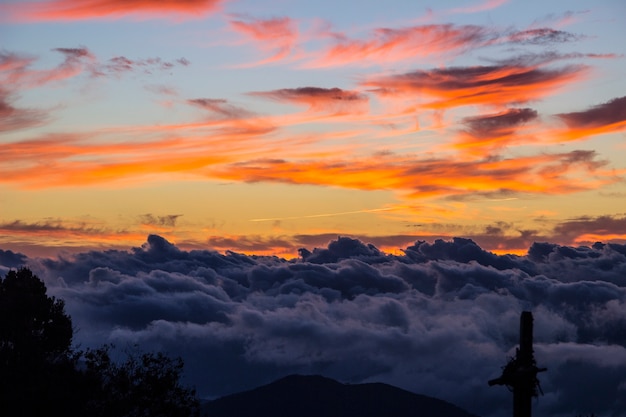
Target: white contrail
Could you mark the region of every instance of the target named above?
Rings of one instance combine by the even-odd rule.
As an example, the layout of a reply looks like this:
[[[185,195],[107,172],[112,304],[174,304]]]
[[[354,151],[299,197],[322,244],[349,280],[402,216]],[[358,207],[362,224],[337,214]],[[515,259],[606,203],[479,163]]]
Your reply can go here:
[[[368,209],[352,211],[329,213],[319,214],[299,216],[284,217],[268,218],[264,218],[250,219],[250,221],[255,222],[275,221],[286,220],[292,220],[312,218],[326,217],[346,215],[353,214],[368,213],[395,210],[398,208],[396,207],[391,207],[387,208]]]
[[[500,201],[508,201],[517,200],[520,198],[514,197],[509,197],[509,198],[491,199],[486,199],[485,201],[499,202]]]

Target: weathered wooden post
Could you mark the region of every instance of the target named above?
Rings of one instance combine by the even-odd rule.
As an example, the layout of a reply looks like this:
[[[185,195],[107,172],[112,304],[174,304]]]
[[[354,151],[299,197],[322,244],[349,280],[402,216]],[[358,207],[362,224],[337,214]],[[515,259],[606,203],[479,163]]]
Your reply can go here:
[[[502,375],[498,378],[488,381],[489,386],[498,385],[506,385],[513,393],[513,417],[531,417],[531,410],[532,398],[537,396],[540,389],[537,373],[548,370],[545,368],[538,368],[534,359],[533,344],[533,317],[531,312],[527,311],[523,311],[520,318],[520,337],[519,348],[516,349],[516,356],[509,361],[503,368]]]

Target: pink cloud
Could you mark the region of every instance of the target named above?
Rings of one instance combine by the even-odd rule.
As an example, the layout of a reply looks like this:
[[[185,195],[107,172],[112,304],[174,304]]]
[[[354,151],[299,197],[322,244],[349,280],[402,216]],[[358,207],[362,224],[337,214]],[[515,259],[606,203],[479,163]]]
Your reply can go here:
[[[472,47],[483,46],[492,42],[498,37],[483,27],[473,25],[433,24],[414,26],[400,29],[380,28],[373,31],[367,39],[353,39],[344,34],[331,34],[335,41],[334,45],[322,52],[320,57],[314,59],[309,65],[314,66],[330,66],[350,64],[365,65],[379,64],[381,62],[404,60],[418,56],[425,57],[435,54],[457,53]]]
[[[51,50],[62,54],[64,58],[63,62],[51,69],[30,69],[31,66],[37,59],[14,53],[0,53],[0,79],[6,86],[16,90],[22,88],[31,88],[38,87],[53,81],[57,81],[73,77],[93,66],[96,57],[86,48],[83,47],[79,48],[56,48]]]
[[[12,102],[13,101],[10,93],[0,87],[0,132],[12,131],[41,125],[47,118],[46,112],[34,109],[22,108],[15,107]]]
[[[266,19],[243,19],[231,20],[230,24],[233,29],[257,43],[262,49],[271,55],[252,65],[258,65],[265,64],[281,60],[286,58],[292,54],[297,45],[299,36],[296,23],[293,19],[286,17]]]
[[[5,16],[2,20],[7,21],[60,21],[83,20],[110,18],[117,18],[129,15],[140,15],[144,17],[168,17],[174,16],[201,17],[217,9],[222,0],[161,0],[157,1],[149,0],[46,0],[37,2],[21,3],[11,3],[4,5],[0,9]]]
[[[450,12],[455,13],[476,13],[491,10],[499,7],[503,5],[510,0],[486,0],[481,3],[467,6],[450,10]]]

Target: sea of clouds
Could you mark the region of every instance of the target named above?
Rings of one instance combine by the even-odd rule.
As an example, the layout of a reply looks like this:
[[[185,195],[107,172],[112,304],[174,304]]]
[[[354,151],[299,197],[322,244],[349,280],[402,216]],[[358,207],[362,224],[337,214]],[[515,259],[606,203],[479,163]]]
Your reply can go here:
[[[597,243],[591,247],[569,247],[536,242],[525,256],[498,255],[485,251],[469,239],[414,243],[401,256],[385,254],[372,245],[342,236],[324,248],[302,249],[294,260],[201,250],[183,251],[160,236],[151,235],[143,246],[126,251],[92,251],[53,259],[33,258],[7,250],[0,250],[0,274],[25,264],[46,282],[49,294],[63,299],[75,326],[75,342],[81,349],[109,343],[124,349],[137,345],[144,350],[161,350],[185,360],[185,379],[206,399],[253,388],[291,373],[320,374],[348,383],[383,381],[414,392],[442,398],[484,417],[510,415],[512,396],[504,386],[488,387],[487,380],[500,376],[502,367],[514,353],[519,340],[520,311],[529,310],[534,314],[535,354],[539,366],[549,370],[538,375],[545,394],[533,403],[535,414],[568,417],[592,412],[599,416],[626,417],[626,245]]]

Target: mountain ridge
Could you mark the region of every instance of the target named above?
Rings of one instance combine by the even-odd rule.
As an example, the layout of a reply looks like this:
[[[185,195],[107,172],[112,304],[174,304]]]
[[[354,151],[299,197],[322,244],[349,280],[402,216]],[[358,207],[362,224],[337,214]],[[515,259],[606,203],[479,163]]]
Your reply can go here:
[[[228,395],[208,402],[203,405],[203,413],[210,417],[224,417],[228,416],[247,417],[374,417],[478,417],[446,401],[420,394],[416,394],[388,384],[382,383],[345,384],[320,375],[304,375],[294,374],[286,376],[268,384],[244,392]]]

